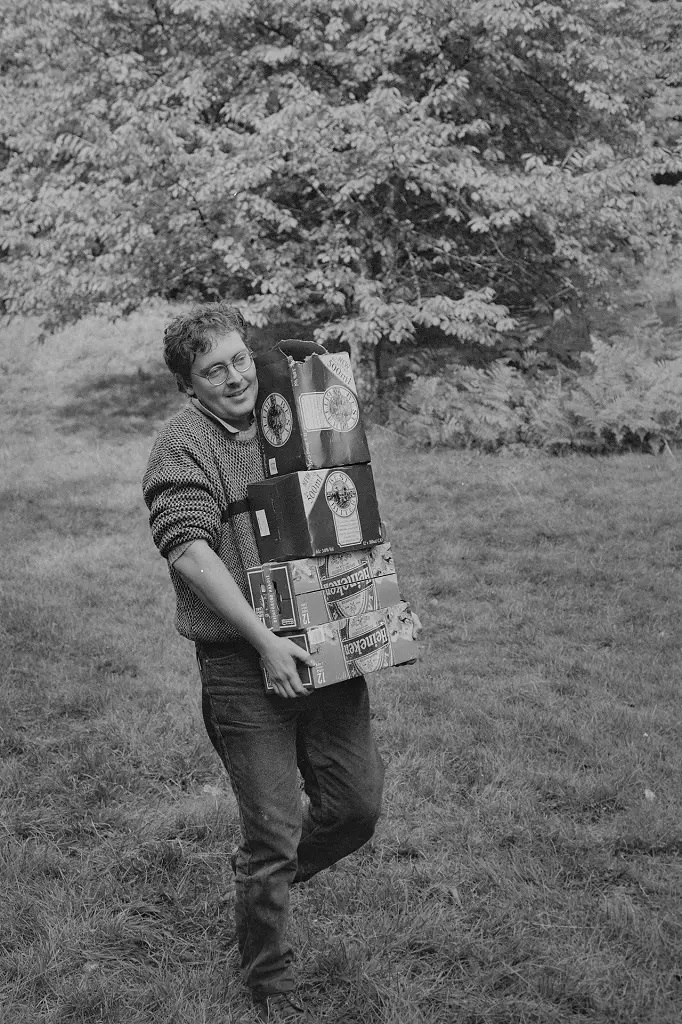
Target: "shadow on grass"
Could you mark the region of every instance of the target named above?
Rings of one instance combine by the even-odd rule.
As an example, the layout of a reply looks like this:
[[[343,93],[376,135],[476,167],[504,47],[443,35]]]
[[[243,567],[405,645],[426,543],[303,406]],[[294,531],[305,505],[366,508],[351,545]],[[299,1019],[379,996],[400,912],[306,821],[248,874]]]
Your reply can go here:
[[[166,366],[160,361],[149,368],[138,367],[128,372],[106,373],[85,379],[73,392],[71,401],[59,408],[58,415],[63,422],[62,430],[67,433],[91,432],[102,438],[139,433],[146,434],[155,432],[159,422],[166,419],[183,406],[186,400],[179,392]],[[249,345],[256,352],[265,351],[287,338],[313,339],[313,326],[288,322],[261,329],[252,329],[249,334]]]
[[[127,373],[113,373],[90,378],[74,390],[72,401],[59,408],[58,415],[63,422],[63,430],[68,433],[91,431],[102,437],[110,437],[114,434],[152,433],[160,421],[168,418],[184,404],[186,399],[178,392],[167,368],[161,367],[150,371],[140,369]]]

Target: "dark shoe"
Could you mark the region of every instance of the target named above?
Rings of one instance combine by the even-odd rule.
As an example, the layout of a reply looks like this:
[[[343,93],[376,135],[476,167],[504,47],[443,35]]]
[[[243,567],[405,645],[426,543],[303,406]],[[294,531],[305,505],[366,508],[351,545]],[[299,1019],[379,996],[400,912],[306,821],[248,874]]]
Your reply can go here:
[[[270,1024],[289,1024],[293,1022],[300,1024],[305,1021],[307,1024],[310,1020],[306,1013],[303,1004],[291,993],[278,993],[268,996],[261,1000],[254,999],[254,1003],[259,1019]]]

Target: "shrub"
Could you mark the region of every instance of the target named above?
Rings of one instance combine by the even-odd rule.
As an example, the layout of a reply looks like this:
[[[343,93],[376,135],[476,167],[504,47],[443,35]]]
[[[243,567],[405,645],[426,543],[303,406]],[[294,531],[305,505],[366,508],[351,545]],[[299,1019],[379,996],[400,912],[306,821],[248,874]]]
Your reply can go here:
[[[485,368],[450,365],[439,375],[414,376],[400,400],[391,407],[390,420],[394,426],[421,445],[475,448],[493,451],[505,446],[520,444],[556,451],[566,449],[614,451],[636,448],[657,451],[682,440],[682,357],[658,361],[609,344],[593,336],[591,352],[583,354],[579,371],[557,366],[555,370],[540,369],[531,375],[511,364],[510,359],[498,359]]]

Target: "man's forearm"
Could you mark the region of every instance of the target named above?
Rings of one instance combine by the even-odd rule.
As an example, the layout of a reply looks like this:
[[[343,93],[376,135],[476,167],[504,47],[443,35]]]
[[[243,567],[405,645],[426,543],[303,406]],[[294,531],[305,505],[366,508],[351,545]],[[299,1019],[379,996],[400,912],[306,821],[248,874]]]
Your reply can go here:
[[[174,563],[174,568],[194,593],[215,613],[223,618],[260,652],[271,643],[273,635],[261,622],[245,598],[229,570],[204,540],[196,540]]]
[[[230,623],[260,654],[263,666],[276,693],[281,697],[294,698],[307,695],[308,691],[299,677],[297,663],[302,662],[313,668],[315,663],[311,655],[286,637],[277,636],[264,626],[245,598],[228,569],[204,540],[196,540],[173,563],[175,569],[186,583],[207,607]]]

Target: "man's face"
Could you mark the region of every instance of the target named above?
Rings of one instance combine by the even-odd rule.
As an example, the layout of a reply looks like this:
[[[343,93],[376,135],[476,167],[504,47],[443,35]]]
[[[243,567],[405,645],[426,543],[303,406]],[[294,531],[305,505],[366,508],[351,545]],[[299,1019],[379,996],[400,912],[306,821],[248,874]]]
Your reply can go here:
[[[210,347],[207,351],[197,353],[192,365],[188,393],[199,400],[208,410],[237,428],[244,429],[249,425],[257,396],[258,386],[255,366],[252,361],[247,369],[240,371],[235,368],[232,361],[238,354],[246,349],[246,345],[237,330],[214,336]],[[227,378],[224,383],[216,386],[207,379],[205,374],[218,365],[227,369]]]

